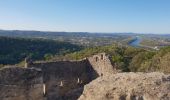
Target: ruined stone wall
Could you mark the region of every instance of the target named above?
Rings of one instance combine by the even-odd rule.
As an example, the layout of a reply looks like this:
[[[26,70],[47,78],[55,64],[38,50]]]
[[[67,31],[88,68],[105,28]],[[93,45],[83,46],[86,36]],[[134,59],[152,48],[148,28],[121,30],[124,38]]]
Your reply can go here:
[[[50,100],[59,99],[63,97],[70,91],[74,89],[81,88],[79,87],[83,86],[91,81],[97,77],[97,73],[96,75],[92,67],[88,61],[89,60],[83,60],[81,61],[62,61],[52,62],[38,63],[34,63],[28,66],[31,67],[38,68],[42,69],[43,73],[44,83],[46,86],[46,96],[48,100]]]
[[[100,53],[100,54],[78,61],[59,61],[53,62],[35,63],[30,63],[28,66],[28,67],[33,68],[37,68],[42,69],[43,74],[43,78],[46,90],[45,89],[46,93],[47,100],[62,99],[64,98],[62,97],[66,97],[67,93],[75,89],[81,88],[83,86],[93,80],[99,76],[113,74],[115,71],[114,67],[112,65],[108,56],[107,57],[105,53]],[[66,98],[64,99],[69,99],[67,98]]]
[[[85,59],[78,61],[63,61],[49,62],[33,63],[27,62],[25,68],[17,68],[19,67],[11,68],[5,68],[1,70],[0,71],[0,96],[1,100],[69,100],[76,100],[80,96],[83,91],[83,87],[90,82],[100,76],[106,75],[113,74],[115,70],[110,61],[108,56],[105,55],[105,53],[100,53],[102,54],[95,55],[86,59]]]
[[[1,70],[0,71],[0,100],[43,100],[43,93],[42,88],[43,90],[43,84],[42,86],[43,81],[42,72],[34,69],[29,69],[13,67],[15,68],[10,67],[12,68],[5,68]]]
[[[89,81],[93,80],[94,76],[90,74],[93,74],[94,72],[92,67],[88,61],[89,60],[84,60],[80,61],[64,61],[50,62],[38,63],[34,63],[28,66],[31,68],[37,68],[42,69],[44,81],[45,82],[55,78],[56,80],[56,78],[61,80],[61,81],[73,79],[77,82],[78,78],[84,83],[88,83]]]
[[[93,68],[99,76],[108,75],[110,75],[116,73],[116,70],[111,61],[109,57],[109,55],[108,57],[105,53],[101,53],[99,54],[91,56],[93,57],[88,57],[88,60],[90,64],[91,64]]]

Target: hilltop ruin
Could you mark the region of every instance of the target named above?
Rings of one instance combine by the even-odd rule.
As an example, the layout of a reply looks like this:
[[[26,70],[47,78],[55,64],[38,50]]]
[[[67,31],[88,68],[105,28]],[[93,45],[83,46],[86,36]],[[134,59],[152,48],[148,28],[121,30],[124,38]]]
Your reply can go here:
[[[26,58],[26,63],[24,68],[14,67],[7,67],[0,70],[0,100],[170,100],[170,75],[166,75],[163,73],[156,72],[152,73],[132,73],[134,72],[126,73],[118,73],[112,62],[110,61],[109,56],[104,53],[102,53],[77,61],[66,61],[46,62],[42,62],[36,63]]]
[[[4,68],[0,70],[0,96],[1,100],[74,100],[78,99],[81,94],[82,94],[84,86],[90,82],[98,77],[101,77],[110,75],[117,72],[116,71],[116,70],[109,58],[105,53],[101,53],[78,61],[64,61],[48,62],[34,63],[27,59],[26,60],[25,68],[21,68],[15,67]]]

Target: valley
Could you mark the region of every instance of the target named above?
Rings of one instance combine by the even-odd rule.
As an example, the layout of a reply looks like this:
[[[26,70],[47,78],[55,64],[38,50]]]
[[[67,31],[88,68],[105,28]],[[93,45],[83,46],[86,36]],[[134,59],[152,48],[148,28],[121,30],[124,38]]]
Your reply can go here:
[[[170,0],[0,0],[0,83],[0,100],[170,100],[170,15]]]
[[[168,35],[156,35],[158,34],[152,35],[148,34],[120,33],[107,34],[105,33],[85,33],[79,32],[81,33],[67,32],[52,32],[30,31],[10,31],[0,30],[0,43],[1,47],[0,54],[0,66],[2,67],[6,65],[11,65],[24,66],[24,60],[27,56],[36,62],[47,61],[52,61],[73,60],[77,60],[85,58],[98,53],[104,52],[110,55],[112,60],[115,64],[117,68],[123,71],[154,71],[159,70],[163,72],[170,72],[169,70],[163,70],[166,68],[160,67],[154,67],[157,66],[161,66],[162,60],[168,61],[168,58],[163,57],[169,57],[168,53],[170,52],[167,44],[152,45],[144,43],[146,39],[150,39],[152,41],[158,38],[168,42]],[[163,65],[169,65],[166,61]],[[92,45],[85,44],[87,43]],[[42,38],[38,38],[41,36]],[[156,44],[157,42],[153,42]],[[159,60],[159,62],[156,61]]]
[[[160,100],[169,100],[169,90],[167,89],[170,83],[169,78],[170,69],[169,65],[170,53],[170,46],[163,44],[158,45],[151,45],[144,42],[148,35],[141,36],[140,34],[130,34],[126,35],[122,34],[91,34],[72,33],[61,34],[60,38],[58,33],[52,34],[45,36],[43,32],[31,34],[23,31],[21,33],[17,31],[14,35],[0,34],[0,72],[0,97],[3,100],[74,100],[107,100],[111,99],[116,100]],[[128,86],[133,83],[135,88]],[[157,35],[155,35],[155,38],[152,37],[151,41],[155,39]],[[40,34],[45,37],[39,38]],[[160,48],[155,50],[155,46]],[[156,94],[159,90],[160,95]],[[102,90],[107,87],[106,91]],[[22,35],[16,35],[18,34],[24,34]],[[165,40],[167,39],[163,38],[161,39]],[[148,93],[144,92],[148,90]],[[153,95],[157,95],[154,98]]]

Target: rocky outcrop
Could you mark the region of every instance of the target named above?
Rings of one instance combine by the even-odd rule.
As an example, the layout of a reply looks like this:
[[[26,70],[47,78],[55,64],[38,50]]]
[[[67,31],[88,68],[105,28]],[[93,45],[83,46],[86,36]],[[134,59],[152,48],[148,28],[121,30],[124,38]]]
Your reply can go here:
[[[170,100],[170,75],[166,75],[162,73],[155,72],[153,73],[120,73],[109,76],[106,76],[100,77],[90,83],[84,87],[84,89],[83,93],[80,97],[79,100]]]

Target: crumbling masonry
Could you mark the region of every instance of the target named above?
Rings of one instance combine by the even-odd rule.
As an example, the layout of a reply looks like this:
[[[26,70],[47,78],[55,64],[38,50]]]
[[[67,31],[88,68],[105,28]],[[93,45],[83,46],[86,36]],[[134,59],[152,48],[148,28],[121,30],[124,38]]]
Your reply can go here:
[[[80,96],[83,91],[83,86],[87,84],[93,80],[98,77],[101,77],[105,75],[109,75],[115,73],[116,71],[109,58],[105,53],[101,53],[96,55],[95,55],[79,61],[62,61],[50,62],[36,63],[32,63],[26,60],[25,68],[21,68],[15,67],[5,68],[0,70],[0,96],[1,100],[75,100]]]

